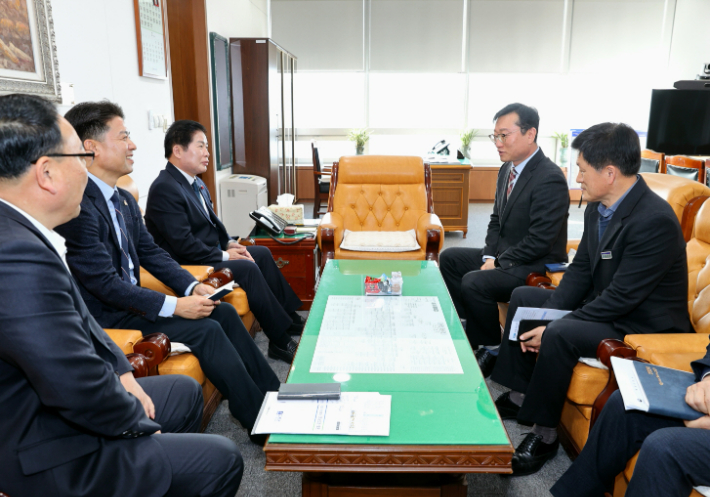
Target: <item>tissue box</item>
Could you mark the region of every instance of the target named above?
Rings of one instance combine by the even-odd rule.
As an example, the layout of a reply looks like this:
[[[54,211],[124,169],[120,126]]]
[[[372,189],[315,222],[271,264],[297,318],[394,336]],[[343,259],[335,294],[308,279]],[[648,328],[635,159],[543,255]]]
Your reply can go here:
[[[303,224],[304,216],[304,205],[300,204],[285,206],[272,205],[267,206],[269,209],[277,215],[285,220],[290,224]]]

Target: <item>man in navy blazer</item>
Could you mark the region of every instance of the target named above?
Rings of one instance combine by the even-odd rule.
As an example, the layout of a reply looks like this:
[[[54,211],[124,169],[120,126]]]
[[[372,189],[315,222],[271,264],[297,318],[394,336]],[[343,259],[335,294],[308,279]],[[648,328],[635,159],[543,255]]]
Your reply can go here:
[[[187,345],[197,357],[206,376],[229,401],[230,412],[250,432],[255,422],[266,392],[278,390],[279,381],[243,325],[235,309],[225,302],[219,305],[204,296],[213,292],[213,287],[198,283],[190,273],[183,269],[155,244],[142,221],[139,206],[129,192],[115,187],[119,177],[132,172],[132,155],[136,149],[123,122],[123,112],[118,105],[106,101],[80,103],[67,112],[66,117],[76,130],[86,149],[96,154],[89,168],[89,179],[81,205],[81,215],[56,229],[67,241],[67,260],[89,310],[99,323],[105,327],[140,330],[144,334],[163,332],[172,340]],[[179,298],[140,287],[140,266],[175,291]],[[259,436],[253,439],[260,444],[265,437]]]
[[[13,496],[48,495],[125,495],[166,496],[191,495],[235,496],[243,470],[241,457],[234,443],[222,437],[178,432],[197,432],[201,423],[202,397],[199,385],[189,377],[174,375],[136,379],[125,356],[89,313],[64,260],[64,240],[52,228],[77,216],[87,179],[86,162],[90,160],[72,126],[46,101],[38,97],[23,95],[0,96],[0,291],[0,420],[0,491]]]
[[[209,150],[204,126],[192,120],[179,120],[171,125],[164,138],[165,158],[170,161],[151,186],[147,201],[145,217],[146,226],[158,245],[180,264],[209,264],[217,269],[226,267],[232,271],[235,280],[246,292],[250,308],[270,340],[269,355],[292,363],[297,344],[288,335],[301,333],[303,326],[301,318],[295,311],[302,303],[278,269],[268,248],[260,246],[245,247],[230,238],[224,226],[213,210],[210,195],[202,180],[197,175],[205,172],[208,166]]]
[[[695,486],[710,486],[710,344],[705,357],[691,364],[697,382],[687,389],[685,401],[694,409],[705,415],[696,420],[686,421],[650,414],[640,411],[626,411],[619,390],[611,396],[590,433],[587,443],[576,460],[550,491],[555,497],[603,497],[605,492],[612,493],[616,476],[624,470],[630,458],[640,449],[639,456],[625,495],[629,497],[638,496],[651,497],[688,496]]]
[[[623,340],[624,335],[636,333],[685,333],[691,331],[686,297],[688,281],[685,243],[677,217],[668,203],[650,190],[638,172],[640,165],[640,145],[636,132],[626,124],[602,123],[584,130],[571,145],[579,150],[577,179],[589,203],[585,211],[584,232],[575,257],[555,292],[527,286],[513,291],[500,354],[491,379],[511,389],[495,401],[502,419],[516,419],[523,424],[533,424],[532,430],[517,448],[512,460],[513,474],[522,475],[535,472],[556,453],[559,443],[556,431],[574,368],[580,357],[595,357],[598,344],[608,338]],[[571,311],[565,317],[523,333],[515,340],[510,340],[510,325],[518,307],[548,308]]]

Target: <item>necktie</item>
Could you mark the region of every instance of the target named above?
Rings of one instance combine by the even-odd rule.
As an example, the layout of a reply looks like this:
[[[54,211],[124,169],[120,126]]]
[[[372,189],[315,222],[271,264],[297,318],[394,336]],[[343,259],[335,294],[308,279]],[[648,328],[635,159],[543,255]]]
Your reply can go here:
[[[511,166],[508,182],[506,200],[510,195],[513,189],[515,178],[516,180],[517,174],[515,168]]]
[[[119,226],[120,234],[121,262],[122,277],[124,281],[131,283],[129,260],[127,253],[128,249],[128,241],[126,233],[126,227],[123,215],[120,208],[120,201],[118,192],[114,191],[114,193],[110,199],[113,205]]]
[[[200,187],[198,183],[196,178],[192,183],[192,188],[201,204],[202,206],[202,196],[200,191]]]

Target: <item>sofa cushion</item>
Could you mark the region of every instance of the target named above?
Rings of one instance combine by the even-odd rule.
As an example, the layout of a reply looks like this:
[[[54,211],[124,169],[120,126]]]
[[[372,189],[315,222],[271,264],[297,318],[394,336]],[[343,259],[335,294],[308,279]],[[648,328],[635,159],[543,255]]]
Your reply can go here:
[[[406,231],[352,231],[345,229],[344,236],[340,248],[344,250],[358,251],[393,252],[404,252],[417,250],[421,248],[417,242],[415,230],[413,229]]]
[[[608,382],[609,374],[608,370],[595,368],[579,362],[574,368],[572,377],[567,394],[568,400],[576,404],[591,406]]]
[[[205,382],[206,378],[200,367],[198,359],[192,353],[170,357],[158,366],[158,371],[160,375],[173,374],[183,374],[192,377],[202,386]]]

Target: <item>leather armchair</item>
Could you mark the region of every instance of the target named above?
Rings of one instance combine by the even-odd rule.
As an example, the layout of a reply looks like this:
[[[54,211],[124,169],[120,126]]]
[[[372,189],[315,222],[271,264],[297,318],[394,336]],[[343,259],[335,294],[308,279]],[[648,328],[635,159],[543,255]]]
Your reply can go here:
[[[328,211],[318,227],[317,240],[322,253],[321,262],[322,268],[329,259],[383,259],[438,260],[438,255],[443,246],[444,236],[443,225],[434,212],[431,185],[431,168],[418,157],[369,155],[343,157],[333,165]],[[377,252],[341,250],[340,246],[346,229],[352,231],[406,231],[414,229],[420,250],[405,252]]]
[[[104,329],[109,336],[123,352],[126,356],[134,370],[134,376],[137,378],[158,374],[157,370],[157,366],[167,359],[171,350],[170,340],[167,336],[161,333],[155,333],[144,337],[139,330],[119,329]]]

